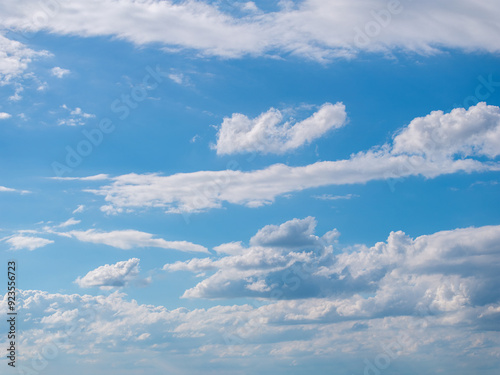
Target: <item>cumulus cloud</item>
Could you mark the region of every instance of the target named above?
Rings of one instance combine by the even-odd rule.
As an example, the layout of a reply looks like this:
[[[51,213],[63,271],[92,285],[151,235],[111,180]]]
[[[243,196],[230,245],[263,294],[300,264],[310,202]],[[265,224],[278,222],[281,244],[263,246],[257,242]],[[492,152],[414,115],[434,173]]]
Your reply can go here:
[[[11,249],[16,250],[26,249],[31,251],[45,246],[49,244],[54,243],[54,241],[43,238],[32,236],[26,236],[21,234],[19,235],[15,235],[5,240],[11,247]]]
[[[36,51],[29,48],[25,45],[17,41],[11,40],[0,33],[0,86],[11,83],[18,78],[28,69],[28,65],[35,59],[39,57],[49,56],[50,54],[46,51]],[[5,17],[5,14],[2,9],[2,13]]]
[[[55,345],[74,363],[94,354],[97,362],[80,361],[82,370],[106,363],[117,363],[117,374],[136,362],[129,362],[131,353],[141,353],[141,358],[154,361],[155,368],[181,374],[202,372],[208,362],[216,372],[239,365],[245,360],[255,368],[279,374],[290,372],[282,366],[293,360],[298,371],[323,362],[328,369],[345,363],[361,365],[347,372],[362,373],[367,358],[372,363],[383,353],[405,368],[413,368],[415,358],[430,363],[432,368],[443,366],[443,374],[452,374],[458,371],[495,373],[497,366],[497,354],[499,345],[500,293],[493,286],[499,283],[498,268],[500,264],[500,226],[455,229],[412,238],[401,232],[391,232],[387,240],[371,245],[358,245],[345,249],[293,250],[272,245],[246,247],[241,243],[232,243],[214,259],[196,259],[166,265],[165,270],[205,271],[214,273],[200,283],[199,291],[214,298],[231,298],[236,291],[237,297],[252,296],[264,298],[242,305],[221,305],[208,308],[169,310],[163,306],[141,304],[118,292],[98,296],[50,293],[42,291],[18,291],[23,314],[23,350],[27,358],[35,357],[43,345]],[[139,259],[133,259],[97,268],[78,280],[83,287],[120,287],[137,279]],[[0,303],[0,314],[6,314],[7,303]],[[61,372],[57,361],[50,365],[54,372]],[[282,233],[281,225],[270,228]],[[437,356],[440,365],[433,365]]]
[[[230,4],[226,12],[220,3],[202,1],[173,2],[169,1],[96,1],[70,0],[52,10],[56,17],[49,17],[48,22],[29,22],[36,19],[37,12],[44,11],[36,0],[29,0],[20,4],[13,0],[7,0],[0,5],[0,11],[4,16],[2,27],[23,31],[37,31],[42,30],[61,35],[98,36],[113,36],[140,45],[155,43],[169,47],[195,49],[209,55],[236,57],[248,54],[261,55],[272,53],[290,53],[317,60],[324,60],[336,57],[351,57],[360,51],[386,51],[400,49],[428,53],[443,48],[458,48],[466,51],[477,50],[496,52],[500,50],[498,38],[499,27],[496,22],[500,15],[500,11],[487,0],[458,0],[452,9],[445,0],[387,2],[383,0],[373,0],[363,6],[353,2],[316,0],[306,0],[299,3],[288,1],[280,1],[281,8],[275,11],[261,12],[253,2]],[[244,13],[239,16],[233,13],[243,5]]]
[[[333,230],[325,234],[322,239],[311,242],[309,247],[302,247],[301,238],[297,233],[312,235],[310,228],[314,218],[295,219],[278,226],[264,228],[257,233],[274,241],[263,241],[246,248],[239,244],[239,251],[219,251],[219,259],[204,258],[166,264],[163,269],[168,272],[185,271],[196,273],[209,273],[197,285],[185,291],[183,298],[230,298],[255,297],[273,300],[305,299],[322,300],[323,307],[320,311],[294,315],[294,320],[303,321],[313,319],[343,321],[347,319],[373,319],[383,316],[414,315],[423,307],[437,314],[460,311],[466,308],[476,308],[500,302],[500,292],[489,287],[500,282],[500,277],[496,271],[500,265],[500,226],[493,226],[462,228],[425,235],[412,239],[401,231],[391,232],[387,240],[371,246],[359,245],[340,250],[336,241],[339,235],[338,231]],[[300,239],[296,246],[289,246],[295,239]]]
[[[287,121],[283,123],[283,116],[281,112],[273,108],[254,119],[250,119],[245,115],[237,113],[233,114],[231,118],[225,118],[217,134],[217,142],[213,147],[219,155],[249,152],[273,153],[281,154],[309,143],[333,129],[340,128],[346,124],[346,117],[345,106],[341,103],[333,104],[325,103],[320,109],[307,119],[294,123]]]
[[[56,77],[58,78],[62,78],[70,73],[70,70],[58,67],[55,67],[51,69],[51,74]]]
[[[0,112],[0,120],[3,120],[8,119],[12,117],[9,113],[4,112]]]
[[[153,247],[176,250],[188,252],[194,252],[209,253],[205,247],[185,241],[167,241],[161,238],[153,238],[153,234],[148,233],[135,230],[119,230],[107,232],[91,229],[84,231],[77,231],[75,230],[62,234],[71,236],[80,241],[106,245],[126,250],[139,247]]]
[[[316,219],[312,217],[308,217],[304,219],[294,219],[286,222],[278,226],[274,225],[268,225],[258,231],[250,240],[250,245],[255,246],[279,247],[292,248],[296,248],[316,246],[318,243],[318,237],[314,235],[316,224]]]
[[[157,174],[128,174],[110,178],[112,182],[96,189],[85,189],[89,192],[104,196],[107,203],[102,209],[108,212],[121,212],[125,208],[129,209],[151,207],[159,207],[169,212],[197,212],[222,207],[224,202],[255,207],[273,203],[276,197],[310,188],[333,185],[360,184],[375,180],[387,180],[412,176],[421,176],[429,178],[460,172],[470,173],[500,170],[500,164],[493,159],[500,151],[500,142],[496,141],[500,133],[500,108],[481,103],[466,110],[461,108],[446,113],[436,111],[424,117],[414,119],[409,125],[395,134],[393,142],[351,155],[347,160],[323,161],[299,167],[276,164],[261,170],[244,172],[236,170],[212,171],[202,171],[164,176]]]
[[[99,287],[102,289],[109,289],[115,287],[123,287],[129,284],[133,280],[137,278],[140,272],[139,265],[140,260],[136,258],[133,258],[126,261],[117,262],[116,264],[109,265],[107,264],[89,272],[83,277],[78,277],[75,281],[81,288]]]

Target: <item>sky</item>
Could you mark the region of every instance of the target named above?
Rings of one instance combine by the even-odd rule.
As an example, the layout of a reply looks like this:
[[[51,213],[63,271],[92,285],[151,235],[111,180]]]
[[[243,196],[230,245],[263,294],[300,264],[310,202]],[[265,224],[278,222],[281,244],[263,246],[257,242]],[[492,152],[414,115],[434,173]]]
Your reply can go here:
[[[304,374],[337,375],[496,374],[500,364],[500,214],[500,8],[494,0],[361,0],[242,1],[230,0],[66,0],[3,0],[0,7],[0,273],[2,281],[0,347],[8,350],[7,262],[16,261],[17,310],[16,367],[4,356],[0,360],[1,374],[153,374]]]

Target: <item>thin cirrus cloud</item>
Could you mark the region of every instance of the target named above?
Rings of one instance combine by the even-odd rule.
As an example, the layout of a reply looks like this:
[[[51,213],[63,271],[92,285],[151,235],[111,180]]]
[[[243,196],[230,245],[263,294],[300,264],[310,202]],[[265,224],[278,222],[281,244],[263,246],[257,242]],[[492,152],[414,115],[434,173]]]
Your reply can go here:
[[[140,271],[139,264],[140,260],[137,258],[133,258],[126,261],[118,262],[114,264],[101,266],[89,272],[83,277],[78,277],[75,281],[79,286],[83,288],[98,287],[102,289],[108,289],[127,286],[133,280],[137,279]]]
[[[281,112],[273,108],[253,119],[238,113],[233,114],[231,118],[225,118],[218,131],[216,144],[212,146],[216,151],[218,155],[252,152],[281,154],[293,150],[322,136],[330,130],[342,127],[346,124],[346,117],[345,106],[341,103],[324,103],[320,109],[307,119],[292,124],[288,121],[283,123],[283,116]]]
[[[341,56],[351,57],[359,51],[384,51],[399,49],[428,53],[443,48],[457,48],[467,51],[473,50],[500,51],[500,43],[497,37],[500,28],[496,21],[500,16],[500,10],[493,2],[486,0],[457,0],[451,8],[446,0],[386,2],[382,0],[371,0],[369,10],[354,2],[323,0],[306,0],[297,4],[289,1],[279,2],[276,11],[264,12],[254,3],[251,12],[241,9],[241,3],[230,4],[227,13],[212,2],[200,1],[177,2],[163,1],[140,2],[129,0],[119,1],[75,0],[65,1],[63,6],[56,2],[48,12],[35,0],[30,0],[20,3],[13,0],[1,2],[0,11],[4,16],[1,26],[21,33],[25,31],[36,32],[41,30],[60,35],[78,35],[83,37],[102,36],[113,36],[140,45],[158,43],[168,46],[200,50],[205,54],[227,57],[238,57],[244,55],[263,55],[271,53],[291,53],[317,60],[323,60]],[[36,21],[38,12],[46,15],[44,22]]]
[[[85,189],[91,193],[104,196],[107,204],[101,207],[104,212],[111,213],[121,212],[125,209],[158,207],[172,213],[193,213],[221,207],[224,202],[251,207],[256,207],[273,203],[276,198],[285,194],[322,186],[354,184],[361,184],[371,181],[416,176],[430,178],[460,172],[470,173],[500,170],[500,164],[494,160],[500,153],[500,107],[480,103],[467,109],[457,108],[448,113],[435,111],[424,117],[416,118],[394,135],[392,142],[355,154],[344,160],[318,162],[305,166],[294,167],[281,164],[274,164],[264,169],[246,172],[235,170],[213,171],[203,171],[162,176],[157,174],[129,174],[108,178],[111,182],[96,189]]]
[[[153,234],[148,233],[135,230],[119,230],[107,232],[90,229],[85,231],[79,231],[75,230],[64,233],[59,233],[60,235],[71,236],[82,242],[88,242],[96,244],[103,244],[125,250],[136,248],[152,247],[190,252],[194,252],[209,253],[205,247],[186,241],[167,241],[161,238],[153,238]]]
[[[0,186],[0,192],[14,192],[22,194],[28,194],[32,192],[28,190],[20,190],[3,186]]]

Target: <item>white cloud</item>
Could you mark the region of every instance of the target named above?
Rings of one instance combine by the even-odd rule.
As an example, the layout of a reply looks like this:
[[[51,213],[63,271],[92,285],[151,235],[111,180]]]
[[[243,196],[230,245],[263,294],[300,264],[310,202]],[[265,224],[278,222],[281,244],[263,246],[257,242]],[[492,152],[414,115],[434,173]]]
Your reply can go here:
[[[256,11],[254,2],[246,2],[242,8],[249,10],[239,18],[224,12],[215,4],[199,1],[177,2],[155,1],[141,2],[126,0],[118,2],[110,0],[96,1],[70,0],[55,9],[45,22],[28,22],[44,11],[36,0],[28,0],[21,4],[12,0],[7,0],[0,5],[0,13],[4,15],[3,26],[14,30],[45,31],[61,35],[100,36],[112,36],[130,41],[139,45],[158,43],[165,45],[168,50],[176,50],[180,47],[199,50],[205,54],[229,57],[237,57],[245,54],[262,55],[273,52],[291,53],[317,60],[354,56],[358,51],[372,51],[405,50],[429,53],[441,48],[461,49],[465,51],[481,50],[497,53],[500,49],[500,43],[496,37],[499,31],[496,21],[500,15],[500,10],[488,0],[457,0],[451,9],[445,0],[406,1],[396,2],[399,6],[389,6],[395,3],[382,0],[373,0],[362,6],[353,2],[318,0],[305,0],[300,3],[281,1],[281,10],[264,13]]]
[[[338,231],[334,230],[325,234],[322,241],[313,241],[309,247],[303,247],[298,233],[314,235],[310,230],[310,226],[299,228],[299,223],[311,223],[313,219],[307,218],[302,220],[294,219],[279,226],[262,228],[257,234],[273,239],[276,234],[280,240],[242,248],[235,252],[219,252],[220,259],[204,258],[166,264],[163,269],[167,271],[189,271],[194,273],[209,272],[197,285],[185,291],[184,298],[231,298],[254,297],[276,299],[324,298],[324,308],[317,312],[297,315],[292,320],[325,319],[341,320],[417,314],[420,306],[438,313],[453,312],[500,302],[500,294],[488,286],[500,283],[500,277],[496,271],[500,263],[500,226],[456,229],[418,237],[413,239],[401,232],[391,232],[386,242],[380,242],[371,247],[360,245],[345,249],[337,249]],[[299,237],[295,247],[289,245]]]
[[[51,55],[46,51],[36,51],[29,48],[25,45],[17,41],[11,40],[0,33],[0,86],[11,83],[18,78],[28,69],[28,65],[32,62],[33,59]],[[1,13],[5,18],[6,14],[2,9]],[[18,95],[18,91],[16,88],[16,95]],[[2,4],[1,7],[6,4]]]
[[[107,264],[89,272],[82,278],[78,277],[75,281],[81,288],[99,287],[102,289],[107,289],[115,287],[123,287],[129,284],[133,280],[137,278],[139,274],[139,264],[140,260],[136,258],[133,258],[126,261],[117,262],[116,264],[109,265]]]
[[[214,171],[203,171],[162,176],[155,174],[128,174],[111,178],[113,182],[97,189],[86,189],[92,193],[104,196],[107,203],[102,209],[112,212],[120,212],[127,208],[159,207],[169,212],[197,212],[221,207],[224,202],[255,207],[271,203],[279,196],[311,188],[333,185],[360,184],[375,180],[386,180],[411,176],[421,176],[429,178],[460,172],[470,173],[500,170],[499,163],[490,159],[500,152],[500,141],[496,141],[500,133],[500,108],[480,103],[467,109],[455,109],[447,114],[437,111],[421,118],[417,118],[395,135],[393,144],[386,144],[355,154],[345,160],[317,162],[306,166],[293,167],[281,164],[275,164],[265,169],[246,172],[236,170]],[[454,126],[463,130],[446,133],[440,127],[447,129]]]
[[[184,82],[185,78],[183,74],[181,73],[170,73],[172,74],[168,74],[168,76],[171,80],[180,85],[182,85]]]
[[[8,113],[4,112],[0,112],[0,120],[8,119],[12,116]]]
[[[286,222],[278,226],[274,225],[268,225],[259,230],[250,240],[250,245],[254,246],[258,246],[294,248],[313,247],[318,245],[318,237],[314,235],[316,224],[316,220],[312,217],[308,217],[304,219],[294,219]]]
[[[63,234],[70,235],[80,241],[106,245],[126,250],[139,247],[153,247],[176,250],[188,252],[194,252],[209,253],[205,247],[185,241],[167,241],[161,238],[153,238],[153,234],[132,230],[118,230],[109,232],[105,232],[92,229],[84,231],[71,231]]]
[[[338,195],[322,194],[324,195],[316,196],[312,196],[316,199],[323,200],[349,200],[356,197],[360,197],[359,196],[355,194]]]
[[[31,236],[26,236],[22,235],[15,235],[9,238],[4,241],[11,245],[11,249],[17,250],[26,249],[31,251],[45,246],[54,242],[54,241],[43,238]]]
[[[52,75],[58,78],[62,78],[66,75],[70,74],[70,70],[58,67],[55,67],[51,69],[51,71]]]
[[[217,143],[213,147],[219,155],[249,152],[272,153],[281,154],[298,148],[322,136],[330,130],[342,127],[346,124],[346,117],[345,106],[341,103],[333,104],[325,103],[318,111],[308,118],[302,121],[294,123],[287,121],[283,124],[283,116],[281,112],[273,108],[254,119],[250,119],[245,115],[237,113],[233,114],[231,118],[225,118],[217,134]]]
[[[82,220],[77,220],[73,218],[71,218],[60,224],[55,226],[55,228],[64,228],[66,227],[75,225],[80,223],[81,221]]]
[[[65,104],[60,107],[69,111],[70,117],[68,118],[58,120],[58,125],[76,126],[80,126],[85,125],[86,121],[91,118],[95,118],[96,115],[83,112],[81,108],[77,107],[74,109],[70,108]]]
[[[83,212],[85,209],[85,205],[78,205],[78,206],[72,213],[74,214]]]
[[[27,194],[31,193],[31,191],[25,190],[21,190],[10,188],[4,186],[0,186],[0,192],[16,192],[22,194]]]

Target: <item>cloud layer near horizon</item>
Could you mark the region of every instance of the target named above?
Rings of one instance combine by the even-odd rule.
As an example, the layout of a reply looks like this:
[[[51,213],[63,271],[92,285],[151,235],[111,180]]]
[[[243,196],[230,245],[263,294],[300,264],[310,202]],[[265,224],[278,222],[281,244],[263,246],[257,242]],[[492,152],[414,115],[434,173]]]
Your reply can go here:
[[[250,296],[267,298],[252,305],[219,306],[190,310],[183,308],[169,310],[162,306],[142,305],[120,293],[99,296],[55,294],[39,291],[20,291],[20,309],[26,318],[23,324],[23,355],[28,359],[36,356],[38,351],[53,345],[77,361],[92,352],[107,362],[110,351],[116,355],[141,352],[157,361],[168,353],[169,365],[179,374],[189,373],[191,365],[198,366],[209,358],[222,366],[239,364],[252,352],[252,359],[261,358],[268,367],[276,363],[281,366],[292,358],[304,364],[312,360],[315,364],[349,358],[374,356],[380,353],[380,346],[389,347],[402,364],[416,357],[430,362],[440,353],[450,360],[445,369],[452,371],[454,367],[467,368],[472,357],[490,364],[497,358],[499,341],[497,330],[500,313],[500,293],[490,286],[499,284],[500,246],[500,226],[455,229],[412,238],[401,232],[392,232],[386,241],[372,245],[358,245],[348,249],[338,249],[334,236],[319,237],[314,234],[316,222],[313,217],[263,227],[250,241],[250,247],[235,243],[218,246],[218,259],[197,259],[165,265],[165,271],[213,272],[187,293],[189,297],[228,298]],[[135,278],[139,260],[135,259],[97,268],[80,280],[83,286],[123,285]],[[0,313],[5,313],[7,303],[1,303]],[[300,239],[300,247],[291,239]]]

